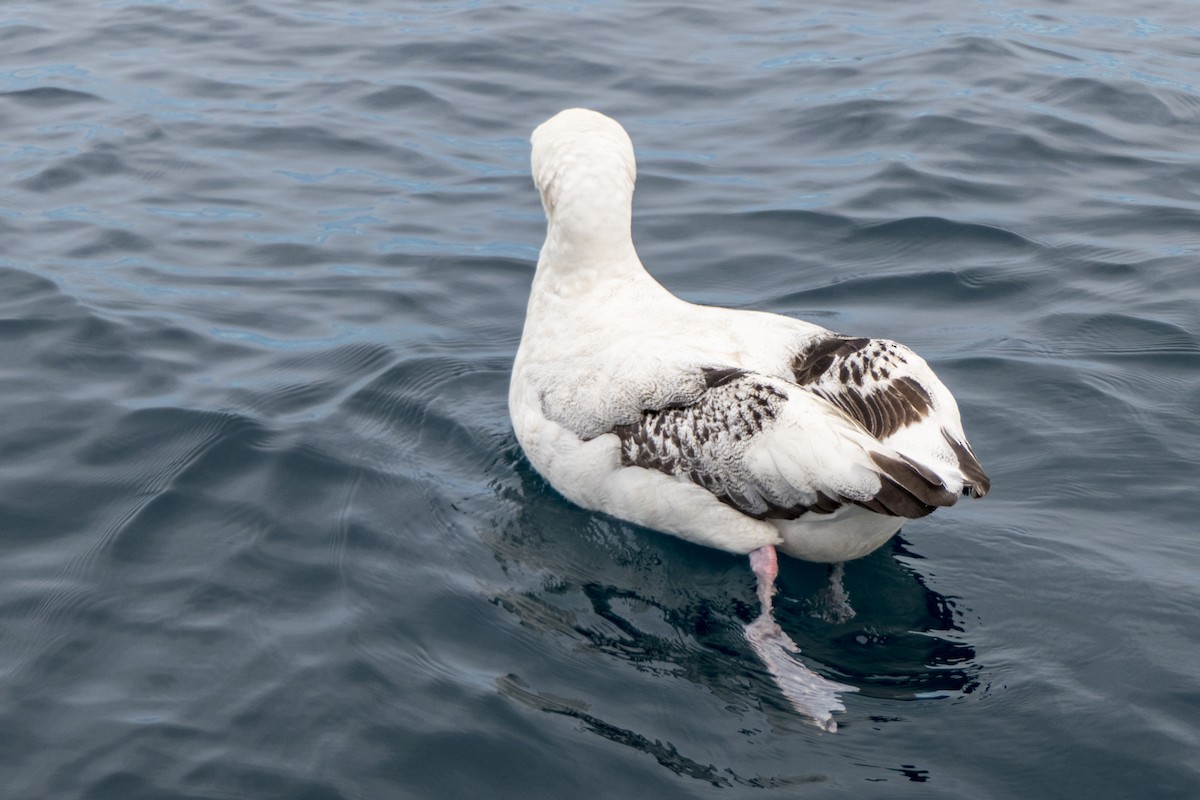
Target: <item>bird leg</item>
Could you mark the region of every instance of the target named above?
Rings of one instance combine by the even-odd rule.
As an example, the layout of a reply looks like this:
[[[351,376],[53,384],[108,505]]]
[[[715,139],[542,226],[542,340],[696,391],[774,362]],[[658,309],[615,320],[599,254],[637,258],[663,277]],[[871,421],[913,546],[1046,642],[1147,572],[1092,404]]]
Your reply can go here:
[[[773,612],[773,596],[775,592],[774,584],[778,574],[778,563],[777,552],[773,546],[767,545],[751,552],[749,557],[752,569],[757,579],[757,593],[761,608],[760,615],[770,618]]]
[[[757,578],[757,593],[761,606],[760,615],[745,628],[746,638],[754,651],[764,663],[782,692],[794,708],[824,730],[832,732],[837,730],[837,724],[832,718],[833,712],[846,710],[837,692],[858,690],[853,687],[830,681],[814,673],[793,657],[800,652],[799,648],[774,620],[772,604],[778,568],[777,554],[773,546],[768,545],[750,553],[751,566]]]
[[[845,568],[845,561],[830,565],[828,582],[812,604],[812,616],[832,624],[843,624],[854,618],[856,614],[849,601],[849,596],[845,588],[843,580]]]

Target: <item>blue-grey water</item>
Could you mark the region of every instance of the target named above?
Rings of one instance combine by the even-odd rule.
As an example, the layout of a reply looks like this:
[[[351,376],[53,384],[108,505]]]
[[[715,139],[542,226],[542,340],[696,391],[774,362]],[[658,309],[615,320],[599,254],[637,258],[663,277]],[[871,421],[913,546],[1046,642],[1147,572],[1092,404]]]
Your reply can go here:
[[[1193,3],[959,1],[782,3],[185,0],[0,4],[0,797],[27,798],[469,798],[655,797],[1186,798],[1200,795],[1200,468],[1200,21]],[[741,637],[757,607],[746,561],[576,509],[553,492],[522,458],[507,420],[506,386],[544,222],[528,169],[528,132],[555,111],[579,104],[603,110],[626,124],[640,157],[634,236],[649,270],[683,298],[805,317],[840,331],[896,338],[923,354],[957,395],[971,440],[995,483],[990,496],[909,524],[894,545],[847,566],[846,582],[857,617],[836,625],[817,615],[825,568],[789,560],[782,568],[778,617],[814,670],[855,686],[836,735],[824,734],[790,711]]]

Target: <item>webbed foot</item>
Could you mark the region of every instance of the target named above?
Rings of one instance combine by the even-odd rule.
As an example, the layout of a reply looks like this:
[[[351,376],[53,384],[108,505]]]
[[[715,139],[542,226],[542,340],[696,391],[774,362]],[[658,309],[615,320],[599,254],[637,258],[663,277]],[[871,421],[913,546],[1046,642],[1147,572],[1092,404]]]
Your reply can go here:
[[[773,547],[765,547],[751,553],[751,563],[758,581],[758,595],[763,606],[761,615],[745,628],[746,637],[751,647],[765,665],[784,695],[793,707],[819,727],[830,732],[837,731],[837,724],[832,717],[833,712],[845,711],[845,707],[838,693],[858,689],[822,678],[794,657],[801,650],[773,619],[771,599],[774,592],[774,581],[777,574],[777,562]]]

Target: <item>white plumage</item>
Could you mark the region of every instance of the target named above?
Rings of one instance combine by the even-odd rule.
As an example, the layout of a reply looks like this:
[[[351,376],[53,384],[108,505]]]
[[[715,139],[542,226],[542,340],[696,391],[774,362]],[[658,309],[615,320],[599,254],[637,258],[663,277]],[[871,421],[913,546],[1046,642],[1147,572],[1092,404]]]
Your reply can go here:
[[[674,297],[645,271],[631,241],[631,210],[636,171],[631,141],[619,123],[594,111],[570,108],[545,122],[533,132],[532,169],[548,221],[510,386],[509,407],[516,435],[530,462],[559,492],[579,505],[723,550],[746,554],[776,546],[791,555],[812,561],[838,562],[863,556],[886,542],[906,520],[954,503],[961,494],[984,495],[990,485],[967,443],[953,397],[921,358],[893,341],[843,336],[807,322],[767,313],[693,305]],[[761,569],[755,560],[767,618],[773,566]]]

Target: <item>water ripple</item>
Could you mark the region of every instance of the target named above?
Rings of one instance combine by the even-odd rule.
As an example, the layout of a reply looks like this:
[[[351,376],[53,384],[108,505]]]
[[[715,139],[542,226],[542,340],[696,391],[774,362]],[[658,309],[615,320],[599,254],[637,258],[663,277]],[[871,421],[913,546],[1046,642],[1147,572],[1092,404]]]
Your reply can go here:
[[[22,5],[0,12],[0,322],[4,412],[0,417],[0,617],[5,633],[0,758],[8,794],[24,797],[355,797],[562,796],[588,786],[619,797],[777,790],[894,793],[914,781],[926,797],[1047,797],[1070,762],[1073,794],[1101,798],[1143,795],[1148,774],[1160,796],[1191,796],[1197,701],[1185,666],[1200,661],[1192,510],[1200,329],[1196,322],[1200,91],[1192,6],[1172,1],[1133,11],[1107,0],[1081,7],[930,3],[806,8],[636,3],[354,5],[117,2]],[[902,541],[846,568],[855,619],[840,625],[819,619],[824,568],[788,562],[780,575],[779,616],[812,667],[859,687],[837,737],[822,736],[791,714],[745,646],[740,627],[757,609],[746,563],[571,507],[521,457],[507,419],[506,388],[544,223],[528,174],[528,132],[556,110],[580,104],[616,114],[632,132],[640,163],[633,233],[646,264],[671,289],[690,299],[787,313],[912,344],[950,384],[996,488],[986,501],[906,524]]]

